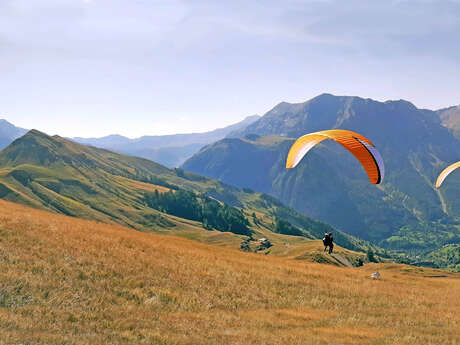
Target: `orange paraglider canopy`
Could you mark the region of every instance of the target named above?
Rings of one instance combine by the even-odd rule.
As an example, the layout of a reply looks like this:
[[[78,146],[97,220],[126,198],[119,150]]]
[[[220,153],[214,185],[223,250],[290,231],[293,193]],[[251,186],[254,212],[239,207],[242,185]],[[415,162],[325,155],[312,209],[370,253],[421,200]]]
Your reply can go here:
[[[436,188],[439,188],[443,182],[446,177],[457,168],[460,168],[460,161],[458,162],[453,164],[444,169],[438,177],[436,183]]]
[[[368,175],[371,183],[378,184],[382,182],[384,177],[384,166],[382,157],[370,140],[360,134],[347,130],[334,129],[316,132],[305,135],[297,139],[291,147],[287,157],[286,168],[293,168],[299,163],[309,150],[322,141],[327,139],[331,139],[339,143],[354,155],[359,161]]]

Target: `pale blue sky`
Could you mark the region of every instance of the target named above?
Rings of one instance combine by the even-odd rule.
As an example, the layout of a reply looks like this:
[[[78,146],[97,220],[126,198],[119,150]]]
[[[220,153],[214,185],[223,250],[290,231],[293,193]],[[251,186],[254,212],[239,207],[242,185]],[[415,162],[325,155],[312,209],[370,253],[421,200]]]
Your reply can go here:
[[[382,100],[403,98],[412,101],[419,107],[438,108],[460,103],[460,1],[393,1],[315,0],[307,1],[123,0],[0,0],[0,116],[19,126],[67,136],[99,136],[116,133],[132,137],[181,132],[204,131],[236,122],[248,115],[264,113],[281,101],[300,102],[325,92],[344,95],[357,95]]]

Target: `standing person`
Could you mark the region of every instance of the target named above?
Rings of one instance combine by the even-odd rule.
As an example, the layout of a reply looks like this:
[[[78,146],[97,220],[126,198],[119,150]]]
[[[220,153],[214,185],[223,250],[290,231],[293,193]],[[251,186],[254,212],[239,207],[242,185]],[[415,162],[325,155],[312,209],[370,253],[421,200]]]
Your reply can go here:
[[[326,251],[330,243],[329,234],[327,233],[325,233],[323,238],[324,252]]]
[[[329,254],[331,254],[333,250],[334,245],[333,242],[333,237],[332,232],[329,232],[328,236],[329,238]]]

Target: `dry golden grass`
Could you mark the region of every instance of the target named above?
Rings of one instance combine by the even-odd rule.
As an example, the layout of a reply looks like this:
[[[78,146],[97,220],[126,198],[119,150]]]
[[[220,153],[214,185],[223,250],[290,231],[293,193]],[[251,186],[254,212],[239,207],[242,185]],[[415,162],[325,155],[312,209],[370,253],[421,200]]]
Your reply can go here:
[[[144,233],[126,228],[57,215],[6,202],[0,200],[0,344],[272,344],[460,344],[460,276],[439,271],[392,264],[367,265],[359,269],[351,269],[255,254],[200,243],[177,237]],[[371,280],[368,275],[378,269],[382,275],[381,281]]]

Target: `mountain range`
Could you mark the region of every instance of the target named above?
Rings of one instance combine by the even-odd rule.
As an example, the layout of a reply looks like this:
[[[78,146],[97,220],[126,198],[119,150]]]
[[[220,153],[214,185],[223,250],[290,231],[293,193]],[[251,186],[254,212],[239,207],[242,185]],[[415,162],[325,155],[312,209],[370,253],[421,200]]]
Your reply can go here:
[[[136,139],[132,139],[119,135],[111,135],[99,138],[84,138],[78,137],[71,139],[77,142],[87,145],[102,148],[121,153],[140,157],[148,159],[169,167],[177,167],[207,144],[220,140],[227,136],[231,132],[240,130],[258,119],[259,115],[254,115],[247,117],[238,123],[211,131],[202,133],[194,133],[167,135],[151,136],[144,136]]]
[[[438,111],[419,109],[409,102],[403,100],[382,102],[356,97],[323,94],[306,102],[296,104],[280,103],[258,120],[244,128],[233,132],[226,138],[204,148],[183,164],[182,169],[218,179],[226,183],[270,194],[302,213],[331,224],[346,232],[372,241],[388,248],[421,254],[429,252],[450,243],[460,243],[460,174],[454,172],[439,190],[434,189],[434,182],[437,176],[447,165],[460,159],[460,141],[452,134],[458,121],[458,112],[450,110]],[[285,169],[286,154],[295,139],[309,132],[335,128],[352,130],[367,136],[382,154],[385,163],[386,175],[382,185],[371,185],[362,168],[353,156],[337,143],[325,141],[310,152],[295,169]]]
[[[177,167],[207,144],[217,141],[225,137],[230,133],[241,129],[257,120],[261,116],[253,115],[247,117],[241,121],[232,125],[207,132],[199,133],[190,133],[167,135],[148,136],[132,139],[117,134],[96,138],[91,138],[75,137],[70,139],[79,143],[109,150],[129,155],[145,158],[159,163],[168,167]],[[0,119],[0,150],[6,147],[14,140],[25,134],[29,130],[17,127],[5,120]]]

